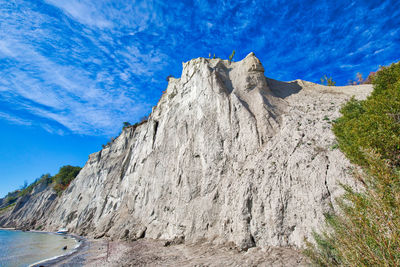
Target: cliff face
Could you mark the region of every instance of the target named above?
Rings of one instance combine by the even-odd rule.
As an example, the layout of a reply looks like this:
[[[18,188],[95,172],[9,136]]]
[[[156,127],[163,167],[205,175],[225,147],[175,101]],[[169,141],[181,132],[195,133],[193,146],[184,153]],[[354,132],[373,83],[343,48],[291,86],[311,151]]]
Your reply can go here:
[[[145,124],[124,129],[121,134],[111,145],[92,155],[77,177],[61,197],[53,199],[49,188],[36,195],[36,201],[27,201],[16,211],[8,211],[0,216],[0,224],[4,226],[30,225],[34,227],[42,226],[50,230],[65,227],[74,232],[96,237],[107,236],[132,239],[146,237],[192,242],[204,239],[220,242],[233,242],[241,248],[256,246],[302,246],[304,238],[323,225],[323,214],[331,209],[332,200],[341,193],[339,182],[355,185],[350,175],[351,166],[344,156],[335,146],[335,140],[331,128],[331,121],[339,116],[340,105],[354,95],[358,98],[364,98],[373,89],[368,85],[337,87],[326,87],[299,80],[287,83],[265,78],[263,66],[252,52],[242,61],[229,63],[223,60],[198,58],[183,64],[183,70],[181,79],[170,78],[167,90]]]
[[[17,199],[13,206],[10,208],[3,207],[4,209],[0,214],[0,226],[11,227],[18,227],[26,229],[35,228],[39,226],[37,222],[46,218],[47,213],[50,207],[56,202],[57,198],[57,193],[46,182],[42,182],[35,186],[32,192],[23,196],[18,196],[18,192],[15,192],[14,195]]]

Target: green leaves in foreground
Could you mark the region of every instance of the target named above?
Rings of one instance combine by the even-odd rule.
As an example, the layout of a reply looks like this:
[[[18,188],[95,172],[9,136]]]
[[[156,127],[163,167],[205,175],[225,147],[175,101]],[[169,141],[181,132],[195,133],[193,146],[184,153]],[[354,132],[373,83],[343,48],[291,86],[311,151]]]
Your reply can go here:
[[[373,80],[374,90],[370,97],[363,101],[352,99],[341,109],[342,117],[337,120],[333,127],[340,148],[352,162],[360,165],[363,170],[354,174],[355,178],[364,185],[364,189],[358,193],[348,186],[342,185],[345,191],[344,195],[336,201],[340,209],[339,213],[326,215],[327,231],[322,233],[314,233],[314,244],[308,241],[308,247],[305,252],[316,266],[400,266],[400,104],[400,64],[392,64],[391,66],[382,68],[378,71]]]
[[[346,155],[351,160],[355,163],[365,166],[367,162],[366,163],[364,150],[372,149],[376,153],[381,155],[383,159],[386,159],[396,166],[400,166],[400,64],[393,64],[389,67],[385,67],[380,70],[373,81],[374,90],[370,97],[363,101],[358,101],[353,98],[341,109],[342,116],[333,126],[333,130],[337,138],[340,148]]]
[[[341,214],[331,214],[326,216],[328,231],[321,234],[314,233],[314,239],[316,246],[308,242],[306,253],[315,264],[321,266],[400,266],[400,188],[400,174],[392,171],[389,165],[372,155],[368,160],[370,164],[368,173],[355,175],[367,186],[362,193],[356,192],[349,187],[343,186],[346,194],[336,202],[341,210]]]

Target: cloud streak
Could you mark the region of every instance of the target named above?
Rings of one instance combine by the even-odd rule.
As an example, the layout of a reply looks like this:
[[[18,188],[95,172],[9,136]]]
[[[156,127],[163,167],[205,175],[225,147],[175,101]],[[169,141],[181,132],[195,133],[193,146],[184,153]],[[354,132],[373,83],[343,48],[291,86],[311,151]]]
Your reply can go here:
[[[92,25],[91,21],[85,21],[86,25],[71,19],[63,10],[48,4],[25,1],[18,1],[14,3],[6,2],[2,5],[0,24],[7,26],[0,29],[0,47],[1,69],[0,94],[2,98],[0,104],[10,112],[22,110],[41,119],[54,121],[53,127],[61,126],[72,132],[80,134],[99,134],[110,135],[117,132],[123,120],[134,121],[150,109],[152,100],[141,94],[137,88],[151,79],[154,72],[164,65],[159,61],[167,57],[156,50],[150,54],[142,54],[134,45],[126,46],[113,39],[118,32],[103,32],[94,28],[111,26],[111,24],[97,20],[97,25]],[[77,5],[72,2],[71,11],[90,12],[82,5]]]
[[[330,75],[340,84],[344,84],[358,72],[368,73],[378,67],[400,59],[397,53],[400,47],[398,34],[400,26],[398,18],[400,7],[399,1],[368,2],[362,1],[338,1],[334,3],[315,1],[191,1],[127,1],[85,0],[56,1],[0,0],[0,98],[1,118],[14,123],[39,125],[50,132],[59,134],[72,133],[91,135],[112,135],[118,132],[123,121],[133,122],[149,112],[166,86],[165,77],[170,74],[180,76],[181,62],[200,56],[206,56],[210,53],[225,58],[236,48],[236,59],[240,59],[253,50],[264,64],[267,76],[283,80],[301,79],[316,81],[324,74]]]
[[[4,119],[14,124],[23,125],[28,125],[28,126],[32,125],[32,122],[15,116],[13,116],[7,113],[1,112],[0,113],[0,118],[3,119]]]

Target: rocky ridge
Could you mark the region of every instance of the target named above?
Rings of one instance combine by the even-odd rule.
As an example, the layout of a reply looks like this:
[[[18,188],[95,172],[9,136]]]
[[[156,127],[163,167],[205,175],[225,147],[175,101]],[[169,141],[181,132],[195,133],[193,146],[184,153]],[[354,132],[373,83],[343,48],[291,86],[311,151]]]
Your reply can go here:
[[[370,85],[327,87],[300,80],[283,82],[265,78],[263,66],[252,52],[243,61],[229,63],[227,60],[198,58],[183,64],[182,76],[178,79],[171,78],[166,91],[152,112],[147,122],[137,127],[126,127],[119,137],[99,152],[91,154],[87,163],[65,192],[58,199],[50,187],[34,191],[28,200],[18,201],[15,207],[0,214],[0,225],[4,227],[26,226],[54,230],[63,227],[78,234],[99,238],[104,236],[132,240],[144,237],[190,243],[206,240],[219,244],[231,242],[243,250],[251,247],[282,246],[302,247],[306,238],[310,237],[312,231],[323,226],[324,218],[323,214],[335,208],[333,199],[342,193],[339,182],[356,186],[351,176],[351,164],[337,148],[331,128],[332,121],[338,117],[340,106],[353,95],[360,99],[364,98],[373,90]]]

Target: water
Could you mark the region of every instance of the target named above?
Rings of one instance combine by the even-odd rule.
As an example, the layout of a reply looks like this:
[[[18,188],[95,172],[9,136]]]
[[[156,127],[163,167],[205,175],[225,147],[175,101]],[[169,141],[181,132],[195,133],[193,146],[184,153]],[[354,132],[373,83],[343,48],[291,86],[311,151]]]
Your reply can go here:
[[[75,239],[68,237],[65,240],[63,235],[33,232],[27,232],[7,230],[0,230],[0,267],[28,266],[31,264],[50,258],[63,255],[64,254],[70,252],[78,245]],[[64,245],[68,247],[68,250],[63,250]]]

